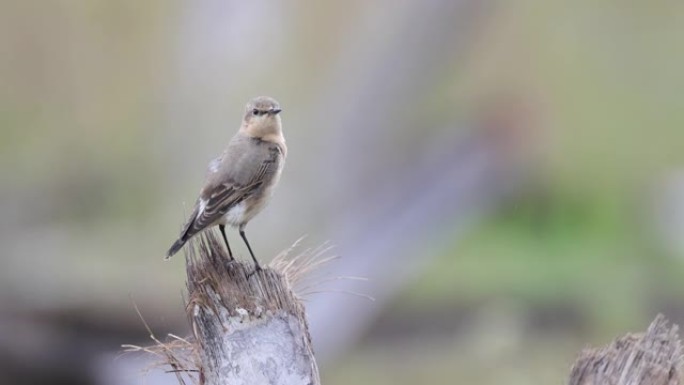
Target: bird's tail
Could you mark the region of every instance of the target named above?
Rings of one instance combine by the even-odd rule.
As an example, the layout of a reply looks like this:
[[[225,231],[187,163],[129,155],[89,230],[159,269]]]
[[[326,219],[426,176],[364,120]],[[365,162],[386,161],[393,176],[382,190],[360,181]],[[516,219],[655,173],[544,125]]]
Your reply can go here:
[[[182,238],[179,238],[171,247],[168,251],[164,259],[164,260],[168,260],[182,248],[187,241]]]

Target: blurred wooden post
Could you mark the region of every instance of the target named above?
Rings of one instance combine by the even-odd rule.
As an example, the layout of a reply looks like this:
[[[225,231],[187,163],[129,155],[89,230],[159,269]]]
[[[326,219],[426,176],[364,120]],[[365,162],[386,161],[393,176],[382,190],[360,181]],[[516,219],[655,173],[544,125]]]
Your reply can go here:
[[[186,265],[188,294],[187,309],[196,344],[200,384],[213,385],[272,384],[295,385],[319,385],[320,381],[303,307],[291,289],[284,275],[270,268],[256,272],[251,264],[238,261],[229,262],[223,245],[210,231],[190,247]]]
[[[662,315],[658,315],[648,328],[646,333],[630,334],[616,340],[606,347],[595,349],[585,349],[575,363],[570,374],[569,385],[676,385],[684,383],[681,370],[683,354],[681,344],[677,333],[678,325],[670,325]]]

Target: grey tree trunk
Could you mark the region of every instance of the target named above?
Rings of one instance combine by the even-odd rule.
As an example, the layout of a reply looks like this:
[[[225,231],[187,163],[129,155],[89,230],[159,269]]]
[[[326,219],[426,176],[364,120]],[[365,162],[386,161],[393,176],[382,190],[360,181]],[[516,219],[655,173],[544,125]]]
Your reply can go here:
[[[210,385],[274,384],[291,385],[318,385],[320,381],[303,307],[291,289],[287,275],[268,267],[256,272],[251,264],[229,260],[222,243],[210,231],[191,247],[187,260],[188,315],[196,342],[200,383]]]
[[[649,327],[645,333],[631,334],[616,340],[608,346],[598,349],[587,349],[582,352],[573,367],[570,375],[569,384],[574,385],[677,385],[683,383],[682,366],[683,353],[681,343],[677,334],[678,325],[670,325],[662,315],[658,315]]]

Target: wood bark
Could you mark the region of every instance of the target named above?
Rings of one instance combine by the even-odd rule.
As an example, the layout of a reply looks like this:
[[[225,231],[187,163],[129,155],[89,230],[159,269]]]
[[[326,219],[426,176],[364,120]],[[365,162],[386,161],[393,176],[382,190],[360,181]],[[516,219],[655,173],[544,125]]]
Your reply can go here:
[[[595,349],[587,349],[582,352],[573,367],[570,376],[569,385],[677,385],[682,384],[682,362],[683,354],[680,340],[677,333],[678,327],[669,323],[662,315],[658,315],[648,328],[645,333],[635,334],[629,334],[616,340],[606,347]]]
[[[314,356],[303,306],[291,289],[286,275],[267,267],[257,272],[251,263],[229,260],[223,245],[212,232],[208,232],[191,246],[187,261],[188,315],[196,342],[200,383],[210,385],[272,384],[293,385],[320,385],[318,369]]]

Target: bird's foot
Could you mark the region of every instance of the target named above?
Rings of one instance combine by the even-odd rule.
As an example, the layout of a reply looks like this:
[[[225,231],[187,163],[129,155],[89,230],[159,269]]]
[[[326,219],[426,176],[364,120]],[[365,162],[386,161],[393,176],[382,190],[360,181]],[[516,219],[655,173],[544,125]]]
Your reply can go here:
[[[255,269],[252,272],[247,274],[247,278],[249,279],[255,274],[258,272],[263,270],[263,269],[258,263],[255,265]]]

